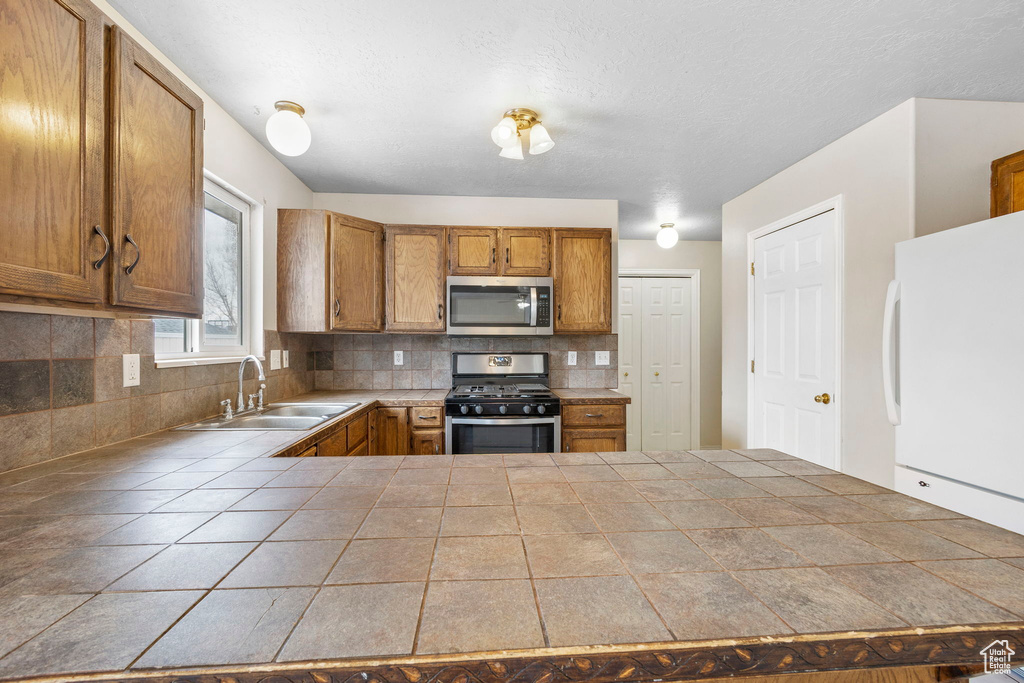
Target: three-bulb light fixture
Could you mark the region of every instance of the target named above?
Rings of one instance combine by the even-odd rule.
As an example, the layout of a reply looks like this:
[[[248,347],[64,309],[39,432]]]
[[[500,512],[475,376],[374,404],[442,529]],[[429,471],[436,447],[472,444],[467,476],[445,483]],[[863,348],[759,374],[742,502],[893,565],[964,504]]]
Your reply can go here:
[[[526,130],[529,140],[529,152],[533,155],[543,154],[553,147],[554,143],[535,111],[525,108],[514,108],[505,112],[503,118],[491,131],[491,140],[501,148],[500,157],[520,160],[524,159],[522,133]]]
[[[287,156],[299,156],[307,151],[311,143],[311,133],[308,125],[303,118],[305,111],[303,107],[293,102],[284,100],[275,102],[276,111],[266,122],[266,134],[269,142],[280,153]]]
[[[679,241],[679,235],[674,226],[674,223],[662,223],[656,237],[656,241],[659,246],[666,249],[673,247]]]

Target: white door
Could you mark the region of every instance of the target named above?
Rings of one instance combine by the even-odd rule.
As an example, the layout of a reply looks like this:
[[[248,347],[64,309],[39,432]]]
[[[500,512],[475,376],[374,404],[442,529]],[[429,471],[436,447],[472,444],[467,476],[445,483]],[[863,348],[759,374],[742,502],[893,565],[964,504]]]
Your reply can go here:
[[[642,317],[641,308],[641,278],[619,277],[619,328],[618,353],[619,391],[631,397],[631,402],[626,407],[626,450],[642,450],[641,441],[641,394],[636,383],[641,366]]]
[[[692,420],[693,303],[693,279],[682,277],[648,278],[620,277],[619,372],[619,390],[631,397],[632,402],[627,409],[627,450],[684,450],[700,446],[694,439],[696,427]]]
[[[812,462],[837,469],[839,465],[836,447],[836,340],[836,217],[833,209],[754,240],[753,309],[754,350],[753,381],[749,446],[774,448]]]

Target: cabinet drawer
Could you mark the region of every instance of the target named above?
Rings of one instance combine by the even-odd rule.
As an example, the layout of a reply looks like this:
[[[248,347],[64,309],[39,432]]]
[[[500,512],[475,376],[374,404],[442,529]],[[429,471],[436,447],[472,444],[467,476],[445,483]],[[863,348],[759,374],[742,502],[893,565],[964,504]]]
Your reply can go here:
[[[429,427],[435,428],[443,425],[443,409],[440,407],[414,407],[409,409],[410,413],[410,426],[414,429]]]
[[[348,442],[346,436],[346,429],[343,427],[332,434],[319,441],[317,445],[319,456],[343,456],[347,453],[348,447]]]
[[[297,457],[314,457],[318,455],[317,445],[314,445],[297,455]]]
[[[626,408],[625,404],[603,404],[599,405],[562,405],[562,418],[563,426],[578,426],[582,427],[605,426],[620,426],[625,424],[625,416]]]
[[[368,423],[368,418],[366,414],[350,422],[347,428],[348,437],[347,442],[349,449],[367,439]]]

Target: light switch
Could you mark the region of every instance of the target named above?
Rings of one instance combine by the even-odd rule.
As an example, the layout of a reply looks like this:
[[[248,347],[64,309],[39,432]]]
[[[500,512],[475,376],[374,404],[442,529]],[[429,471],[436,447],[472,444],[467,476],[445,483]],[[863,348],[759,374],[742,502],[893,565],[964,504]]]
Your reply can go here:
[[[402,366],[404,363],[404,352],[400,350],[393,351],[394,357],[394,362],[393,360],[395,366]]]
[[[270,355],[270,370],[279,370],[281,367],[281,350],[271,350]]]
[[[610,351],[595,351],[595,366],[608,366],[610,363]]]
[[[577,352],[573,351],[569,351],[567,355],[567,366],[573,366],[577,365]]]
[[[289,367],[289,350],[282,350],[282,359],[283,367],[285,368]]]
[[[123,354],[123,387],[140,386],[140,366],[141,368],[140,354]]]

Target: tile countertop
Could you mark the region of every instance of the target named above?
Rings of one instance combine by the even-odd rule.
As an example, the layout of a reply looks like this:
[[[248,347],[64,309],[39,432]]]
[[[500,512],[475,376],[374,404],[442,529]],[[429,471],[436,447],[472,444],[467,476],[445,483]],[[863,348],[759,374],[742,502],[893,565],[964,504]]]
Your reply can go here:
[[[1024,537],[771,450],[326,458],[272,458],[282,433],[164,432],[0,476],[0,678],[96,673],[99,680],[206,681],[225,676],[247,683],[275,675],[302,681],[369,679],[390,683],[452,678],[452,663],[470,680],[491,683],[546,680],[557,669],[574,681],[701,678],[842,668],[979,662],[978,649],[998,637],[1024,653]],[[365,392],[361,396],[388,401],[388,394]]]

